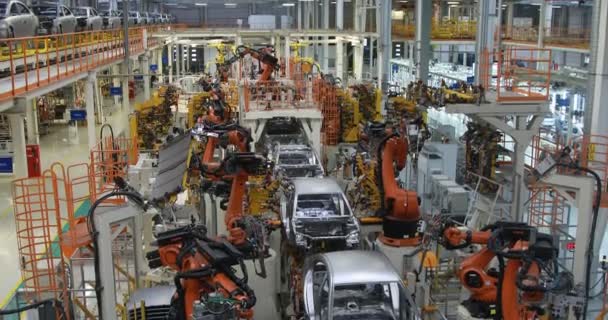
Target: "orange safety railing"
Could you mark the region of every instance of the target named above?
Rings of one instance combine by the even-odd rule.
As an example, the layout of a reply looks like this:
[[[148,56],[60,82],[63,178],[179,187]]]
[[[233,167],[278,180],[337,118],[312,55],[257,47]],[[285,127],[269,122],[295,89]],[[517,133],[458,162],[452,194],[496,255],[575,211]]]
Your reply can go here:
[[[608,193],[605,191],[608,184],[608,136],[592,135],[585,135],[580,140],[573,142],[573,157],[579,162],[580,166],[590,169],[596,172],[600,177],[603,189],[601,198],[602,200],[601,207],[608,207]]]
[[[114,189],[115,188],[114,179],[116,177],[126,178],[128,166],[136,164],[138,160],[138,156],[139,152],[136,138],[118,138],[106,137],[101,139],[95,147],[90,151],[90,168],[91,202],[96,201],[101,195]],[[112,205],[124,203],[126,199],[118,198],[109,199],[104,203]]]
[[[112,30],[91,31],[65,34],[57,34],[44,36],[2,39],[0,43],[0,77],[4,78],[7,85],[2,87],[0,94],[0,100],[8,99],[30,90],[46,86],[63,79],[71,77],[77,74],[89,71],[112,62],[124,59],[124,31],[120,29],[110,29]],[[170,26],[150,26],[152,27],[129,28],[129,52],[134,55],[143,51],[143,30],[147,28],[148,42],[148,47],[157,42],[155,38],[150,36],[152,32],[158,32],[172,27]]]
[[[536,101],[541,102],[548,101],[549,95],[552,65],[551,54],[551,50],[546,49],[526,48],[507,48],[498,55],[496,83],[497,101],[501,102]]]
[[[12,194],[19,255],[18,259],[21,267],[25,297],[28,301],[54,298],[63,301],[66,317],[70,319],[69,304],[69,296],[67,290],[67,272],[64,259],[57,241],[57,236],[61,233],[60,206],[58,193],[57,178],[52,171],[47,170],[39,177],[18,179],[12,182]],[[63,319],[58,311],[56,319]]]
[[[323,121],[321,130],[322,132],[324,144],[332,146],[338,144],[340,133],[340,114],[338,104],[338,99],[337,90],[335,86],[320,78],[316,78],[314,81],[314,95],[316,103],[320,106],[323,116]]]
[[[52,170],[55,167],[61,167],[63,176],[67,208],[66,216],[61,217],[66,221],[61,224],[69,226],[62,233],[60,238],[62,251],[66,258],[70,258],[77,249],[91,244],[92,238],[89,232],[85,216],[80,217],[76,216],[77,205],[91,198],[92,185],[91,172],[89,164],[84,163],[68,166],[66,171],[62,165],[57,163],[50,166]]]

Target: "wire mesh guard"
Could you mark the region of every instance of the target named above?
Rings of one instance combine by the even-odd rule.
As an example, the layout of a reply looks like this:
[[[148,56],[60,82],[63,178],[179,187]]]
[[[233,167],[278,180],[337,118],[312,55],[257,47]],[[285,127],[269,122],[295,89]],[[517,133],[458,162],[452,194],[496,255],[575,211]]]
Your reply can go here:
[[[118,177],[126,179],[128,166],[136,164],[138,159],[138,150],[136,138],[118,138],[106,137],[101,139],[95,147],[91,151],[90,156],[91,166],[90,164],[91,176],[91,201],[93,202],[103,194],[112,190],[115,188],[114,179]],[[123,203],[127,200],[121,197],[104,200],[104,205],[114,205]]]
[[[13,201],[19,256],[25,296],[28,301],[38,301],[51,298],[57,299],[64,302],[64,307],[69,306],[68,285],[64,259],[59,244],[58,236],[61,232],[61,221],[60,216],[61,208],[58,195],[57,178],[51,171],[45,171],[41,177],[27,178],[15,180],[12,184]],[[70,313],[66,308],[66,314],[69,319]],[[57,319],[63,318],[58,311]]]

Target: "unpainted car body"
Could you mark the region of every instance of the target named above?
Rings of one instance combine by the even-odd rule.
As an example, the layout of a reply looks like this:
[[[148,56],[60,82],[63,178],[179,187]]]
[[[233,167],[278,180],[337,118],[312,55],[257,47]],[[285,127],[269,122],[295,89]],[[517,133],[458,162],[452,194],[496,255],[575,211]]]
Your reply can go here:
[[[0,2],[0,38],[27,37],[35,36],[38,34],[39,24],[38,17],[23,3],[19,1],[11,1],[7,2]]]
[[[304,130],[303,125],[299,120],[295,118],[276,117],[267,120],[263,131],[261,137],[257,143],[256,150],[262,150],[262,152],[271,153],[276,145],[301,144],[309,144]]]
[[[58,34],[72,33],[76,31],[77,23],[77,19],[68,7],[61,5],[48,5],[43,4],[32,6],[32,10],[38,17],[40,23],[40,27],[44,29],[49,33]]]
[[[276,145],[272,155],[272,159],[275,164],[275,176],[280,173],[290,178],[317,177],[324,177],[324,171],[317,155],[313,149],[306,145],[294,144],[282,145],[278,145]]]
[[[72,11],[77,20],[79,30],[101,30],[103,26],[103,19],[94,8],[90,7],[78,7],[76,8],[72,8]]]
[[[313,320],[422,320],[420,312],[413,301],[411,294],[404,286],[402,280],[387,258],[381,252],[371,251],[350,250],[317,254],[306,259],[304,271],[304,303],[307,319]]]
[[[113,10],[110,10],[106,11],[100,12],[100,16],[102,17],[103,26],[107,29],[113,29],[122,26],[122,13],[119,11]]]
[[[129,25],[138,25],[145,24],[142,19],[141,14],[137,11],[129,11],[129,15],[128,13],[129,19]]]
[[[153,22],[150,16],[147,12],[141,12],[140,14],[141,24],[147,25],[149,24],[153,24]]]
[[[342,190],[335,180],[331,178],[297,178],[291,180],[292,188],[281,196],[281,217],[286,239],[291,245],[308,252],[315,252],[322,248],[326,250],[339,250],[350,249],[358,247],[360,240],[360,228],[358,220],[354,217],[347,199]]]

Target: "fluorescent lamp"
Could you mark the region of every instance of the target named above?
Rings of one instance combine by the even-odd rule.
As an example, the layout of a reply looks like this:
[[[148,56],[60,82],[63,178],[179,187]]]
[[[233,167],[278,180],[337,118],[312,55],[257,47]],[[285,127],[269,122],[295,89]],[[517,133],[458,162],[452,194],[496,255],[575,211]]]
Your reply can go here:
[[[285,7],[291,7],[295,6],[295,3],[283,3],[282,6]]]
[[[225,5],[224,3],[225,7],[235,7],[238,5],[235,3],[225,3]]]
[[[298,0],[301,2],[312,2],[315,0]]]
[[[195,3],[195,6],[207,6],[207,3]]]
[[[166,3],[163,5],[168,6],[177,6],[177,3]]]
[[[449,1],[446,3],[452,5],[455,4],[460,4],[460,2],[458,1]]]

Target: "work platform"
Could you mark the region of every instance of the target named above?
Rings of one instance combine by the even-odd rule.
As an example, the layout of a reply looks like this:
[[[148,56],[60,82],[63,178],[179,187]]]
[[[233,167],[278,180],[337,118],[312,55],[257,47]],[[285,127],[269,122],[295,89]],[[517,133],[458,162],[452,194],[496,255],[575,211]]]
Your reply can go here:
[[[91,72],[104,70],[124,60],[124,39],[122,29],[107,30],[28,38],[8,39],[0,45],[2,49],[0,56],[0,112],[4,112],[14,107],[13,98],[24,98],[28,99],[45,94],[84,78]],[[170,30],[172,26],[152,26],[146,27],[129,29],[129,50],[131,58],[135,58],[149,50],[157,49],[161,44],[157,37],[151,37],[156,32]]]

